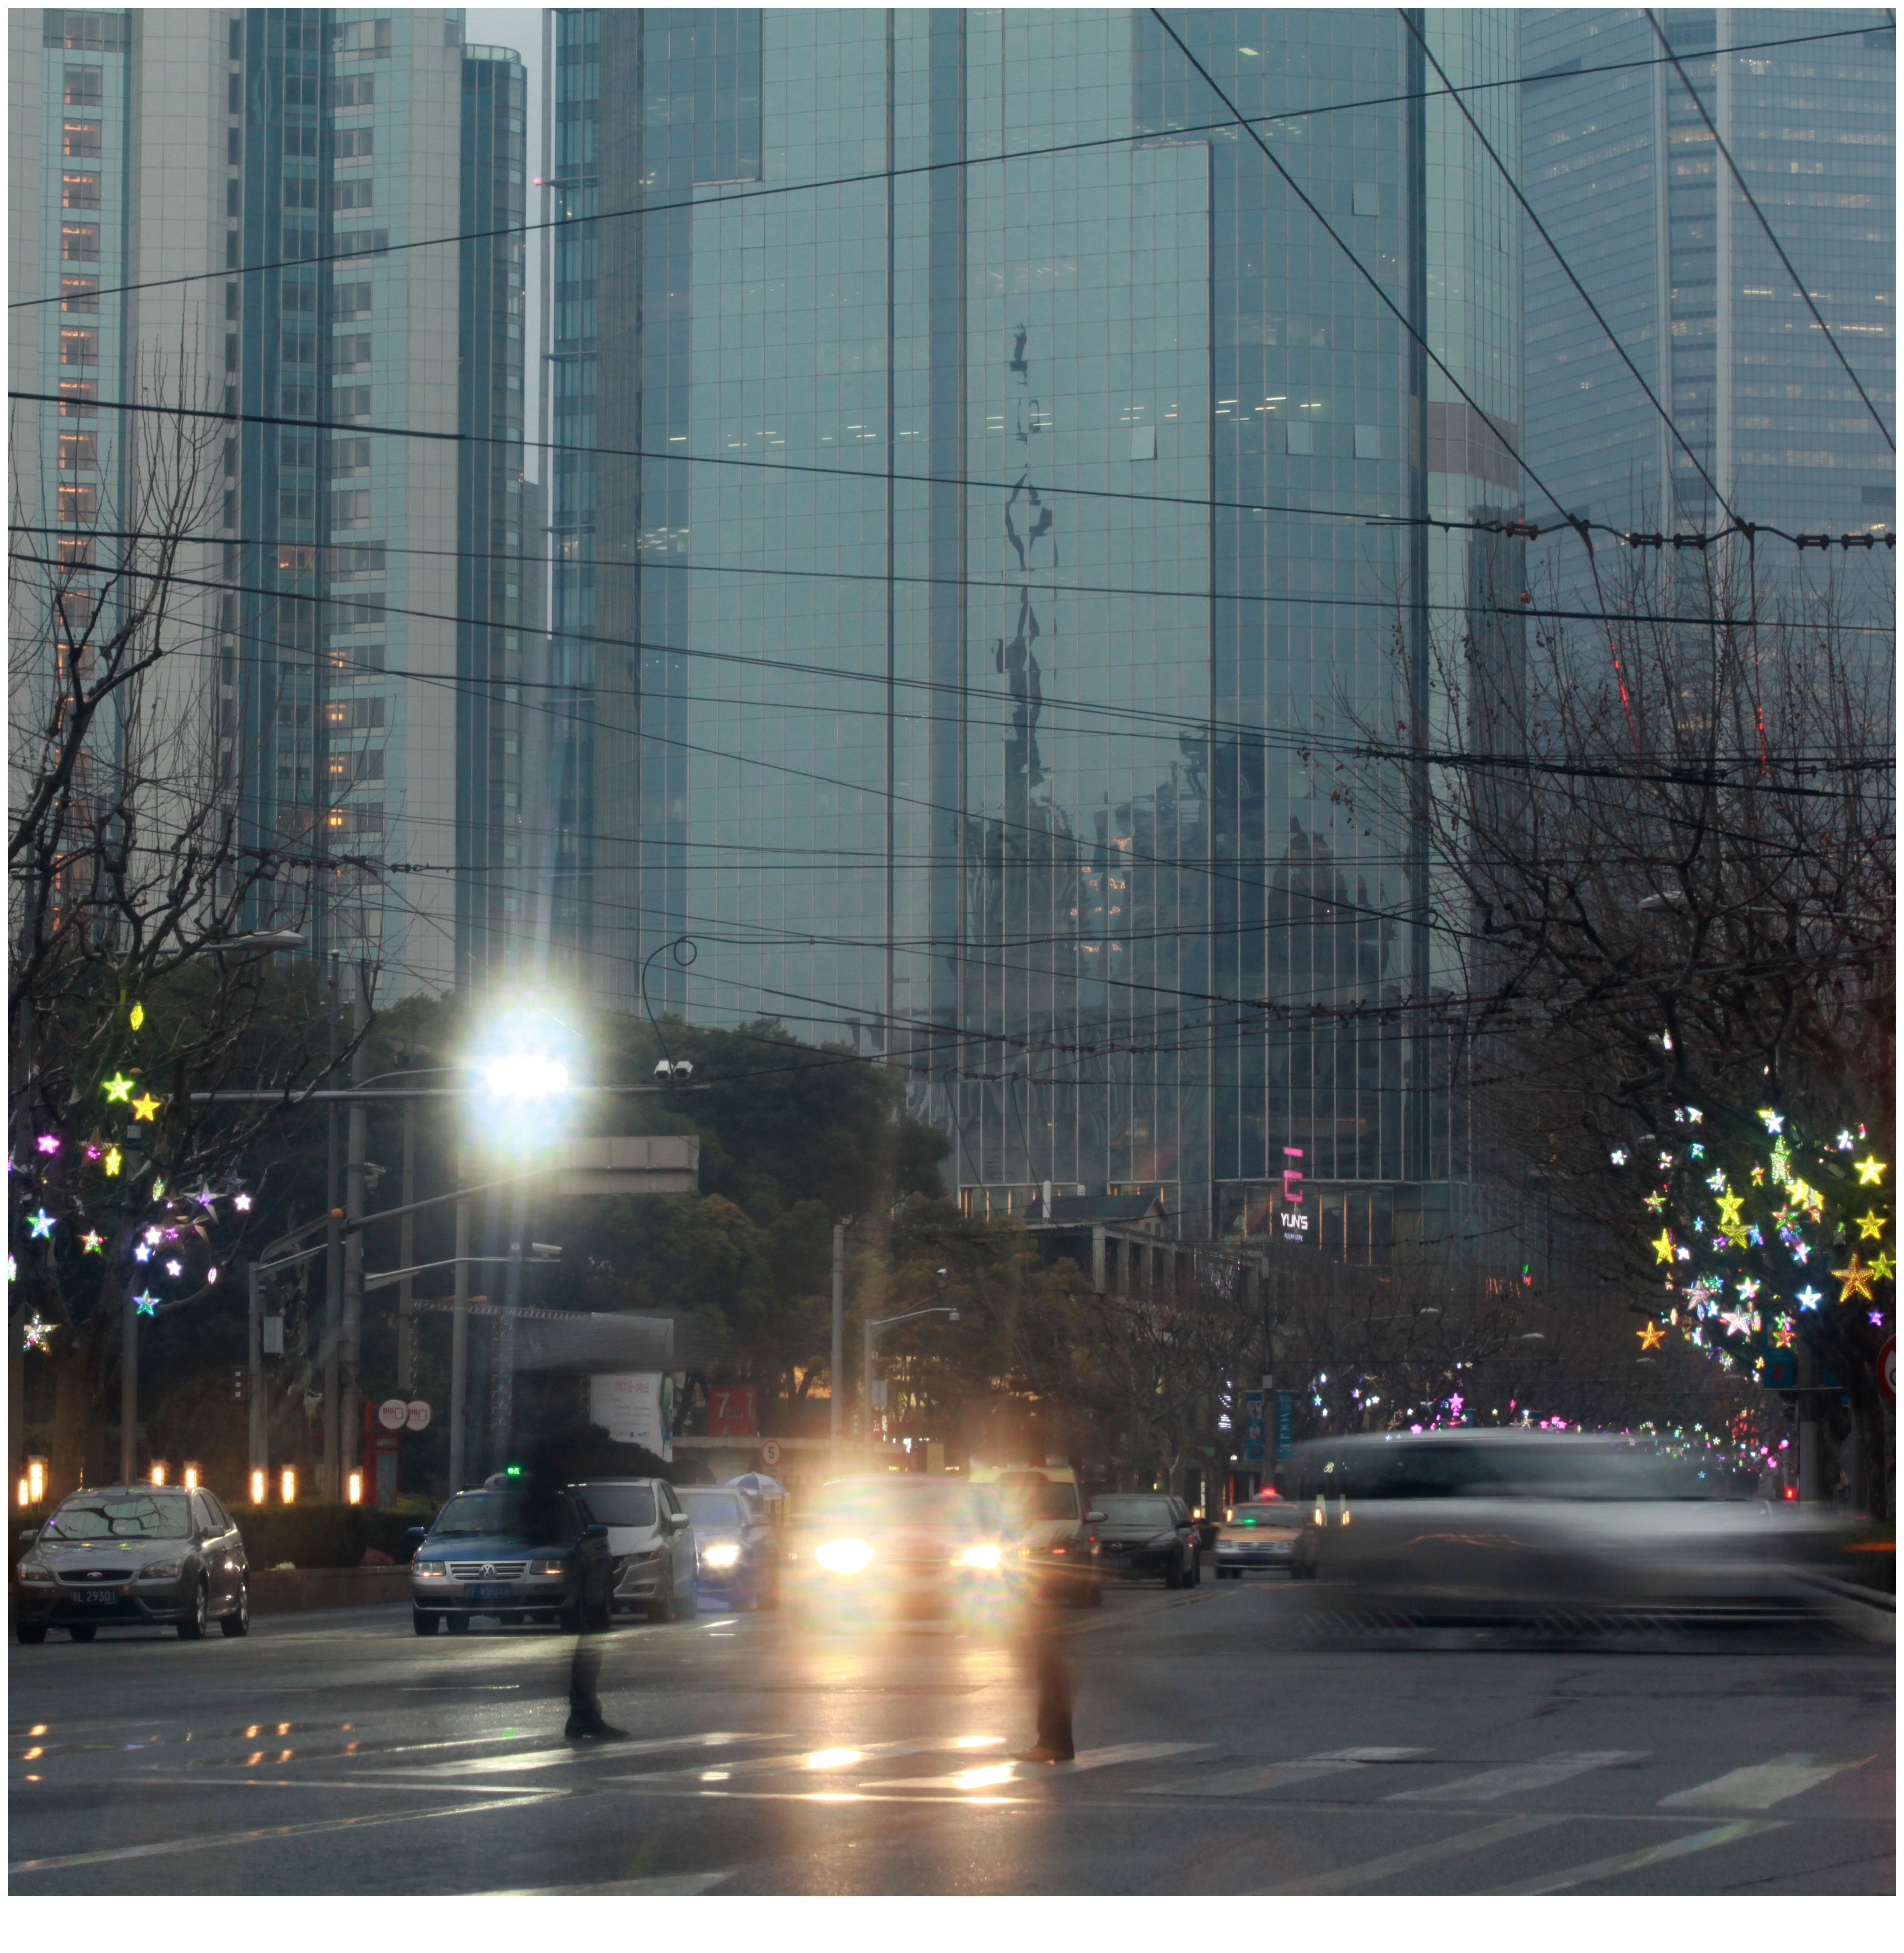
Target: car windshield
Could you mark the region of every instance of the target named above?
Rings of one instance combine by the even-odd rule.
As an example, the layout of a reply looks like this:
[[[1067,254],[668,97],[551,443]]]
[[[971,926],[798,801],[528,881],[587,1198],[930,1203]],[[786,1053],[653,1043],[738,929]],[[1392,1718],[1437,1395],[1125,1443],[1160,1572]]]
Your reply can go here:
[[[1076,1519],[1080,1509],[1075,1485],[1066,1483],[1051,1483],[1041,1481],[1015,1481],[1002,1479],[996,1487],[995,1495],[1008,1517],[1024,1522]]]
[[[732,1493],[686,1489],[677,1491],[677,1497],[697,1525],[740,1527],[746,1522],[739,1496]]]
[[[51,1517],[46,1529],[49,1538],[84,1541],[119,1538],[187,1538],[193,1532],[189,1509],[185,1497],[163,1498],[140,1495],[112,1499],[95,1497],[67,1502]]]
[[[1174,1527],[1175,1519],[1168,1500],[1162,1497],[1100,1495],[1096,1500],[1096,1507],[1105,1513],[1106,1521],[1112,1525],[1143,1525],[1161,1530]]]
[[[875,1526],[912,1525],[971,1528],[981,1527],[990,1516],[972,1487],[961,1482],[896,1476],[889,1480],[836,1484],[823,1487],[811,1509],[811,1517],[821,1523]]]
[[[566,1501],[527,1491],[500,1492],[468,1492],[458,1494],[447,1504],[431,1531],[433,1541],[481,1537],[503,1539],[524,1544],[551,1544],[573,1539],[576,1531],[572,1513]]]
[[[626,1485],[597,1484],[582,1486],[582,1493],[597,1522],[605,1525],[633,1528],[651,1528],[656,1523],[656,1502],[654,1488],[647,1484]]]

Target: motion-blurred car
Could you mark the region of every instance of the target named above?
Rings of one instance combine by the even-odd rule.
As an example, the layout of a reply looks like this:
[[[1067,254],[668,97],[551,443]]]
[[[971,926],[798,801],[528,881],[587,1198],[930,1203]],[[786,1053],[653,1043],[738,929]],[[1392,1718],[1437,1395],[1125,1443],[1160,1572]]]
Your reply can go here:
[[[1012,1598],[1005,1538],[996,1503],[965,1480],[910,1474],[866,1475],[829,1481],[789,1524],[783,1549],[782,1574],[789,1604],[801,1621],[861,1625],[890,1618],[954,1613],[979,1621],[1003,1614]]]
[[[1086,1505],[1074,1472],[1067,1466],[1039,1469],[974,1469],[971,1481],[996,1503],[1003,1533],[1012,1543],[1018,1571],[1031,1580],[1033,1596],[1041,1601],[1071,1606],[1095,1606],[1103,1599],[1092,1525],[1105,1516]]]
[[[1727,1497],[1727,1486],[1648,1447],[1613,1436],[1463,1430],[1320,1441],[1299,1448],[1293,1481],[1306,1509],[1294,1560],[1299,1576],[1319,1581],[1340,1600],[1397,1607],[1419,1618],[1511,1619],[1588,1616],[1607,1610],[1709,1619],[1752,1617],[1802,1607],[1808,1594],[1798,1575],[1829,1562],[1843,1526],[1811,1509],[1779,1510],[1762,1501]]]
[[[698,1610],[697,1545],[692,1522],[670,1484],[661,1478],[590,1479],[570,1488],[608,1529],[607,1544],[614,1571],[612,1606],[617,1611],[640,1608],[656,1621],[692,1619]]]
[[[574,1494],[512,1484],[500,1475],[479,1490],[463,1491],[451,1497],[429,1528],[409,1529],[419,1542],[411,1566],[414,1630],[418,1635],[466,1632],[473,1618],[488,1616],[511,1625],[528,1621],[551,1621],[568,1632],[610,1625],[613,1570],[607,1527]]]
[[[172,1625],[180,1639],[201,1639],[214,1618],[228,1638],[245,1635],[249,1625],[247,1565],[240,1531],[215,1495],[202,1488],[110,1486],[76,1492],[64,1500],[36,1533],[22,1534],[33,1543],[17,1565],[16,1635],[23,1644],[42,1644],[50,1627],[63,1627],[74,1641],[92,1642],[101,1625]]]
[[[689,1518],[698,1550],[699,1591],[710,1604],[723,1608],[767,1608],[778,1604],[778,1543],[776,1529],[748,1493],[726,1487],[680,1487],[674,1493]]]
[[[1196,1525],[1184,1500],[1163,1493],[1124,1494],[1099,1493],[1093,1502],[1103,1516],[1094,1528],[1099,1565],[1106,1578],[1140,1580],[1160,1578],[1167,1588],[1194,1586],[1200,1582],[1201,1553]]]
[[[1216,1574],[1219,1579],[1240,1579],[1246,1570],[1254,1569],[1292,1570],[1294,1550],[1303,1526],[1303,1509],[1281,1497],[1271,1488],[1231,1508],[1219,1525],[1215,1548]]]

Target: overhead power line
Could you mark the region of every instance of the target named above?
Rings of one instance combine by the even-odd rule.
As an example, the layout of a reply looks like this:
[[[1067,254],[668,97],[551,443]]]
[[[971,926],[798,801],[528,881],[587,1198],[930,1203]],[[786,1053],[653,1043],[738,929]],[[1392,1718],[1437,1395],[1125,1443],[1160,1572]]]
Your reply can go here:
[[[1156,132],[1141,130],[1126,134],[969,157],[727,191],[718,196],[643,204],[582,216],[540,220],[386,244],[136,281],[100,289],[98,296],[105,297],[372,257],[386,257],[436,246],[509,238],[612,221],[637,220],[682,209],[704,210],[718,205],[1007,163],[1150,140]],[[1348,112],[1435,98],[1435,91],[1413,91],[1345,102],[1284,108],[1265,121]],[[1852,29],[1742,44],[1724,52],[1740,53],[1849,37],[1864,30]],[[1568,77],[1663,65],[1663,58],[1609,63],[1570,72]],[[1234,120],[1169,128],[1174,136],[1218,133],[1237,126]],[[8,302],[9,310],[59,304],[61,293]],[[1476,87],[1519,87],[1548,77],[1517,77]],[[557,189],[570,187],[556,177],[544,187]]]

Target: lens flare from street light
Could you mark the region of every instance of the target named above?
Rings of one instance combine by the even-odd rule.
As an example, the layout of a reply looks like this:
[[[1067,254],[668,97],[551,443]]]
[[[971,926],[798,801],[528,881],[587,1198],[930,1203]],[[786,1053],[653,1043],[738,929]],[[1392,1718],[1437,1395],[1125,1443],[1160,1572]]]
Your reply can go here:
[[[262,1469],[254,1469],[250,1472],[249,1487],[252,1505],[262,1507],[266,1503],[268,1480],[268,1472]]]
[[[559,1096],[569,1089],[568,1067],[542,1053],[516,1053],[493,1061],[485,1067],[485,1077],[491,1096],[512,1099],[539,1099]]]

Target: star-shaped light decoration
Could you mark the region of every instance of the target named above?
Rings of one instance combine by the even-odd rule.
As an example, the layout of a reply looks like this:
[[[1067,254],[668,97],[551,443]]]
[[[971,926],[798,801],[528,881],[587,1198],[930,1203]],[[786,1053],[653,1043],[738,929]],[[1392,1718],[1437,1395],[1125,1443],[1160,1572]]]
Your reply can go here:
[[[1840,1303],[1849,1303],[1855,1294],[1868,1303],[1874,1299],[1872,1288],[1874,1271],[1870,1266],[1861,1264],[1855,1249],[1846,1268],[1831,1270],[1833,1276],[1841,1281]]]
[[[1689,1247],[1681,1245],[1675,1249],[1677,1259],[1680,1261],[1689,1261],[1691,1258],[1691,1250]]]
[[[250,1211],[253,1203],[253,1198],[249,1193],[240,1192],[234,1197],[234,1206],[238,1212],[245,1212]]]
[[[1628,1161],[1630,1155],[1625,1148],[1616,1148],[1611,1152],[1610,1157],[1611,1163],[1617,1167],[1623,1167]]]
[[[50,1156],[58,1152],[61,1143],[58,1134],[49,1133],[38,1136],[36,1146],[40,1153]]]
[[[1703,1216],[1695,1215],[1692,1224],[1694,1233],[1702,1234],[1705,1231],[1705,1222]]]
[[[121,1073],[102,1082],[108,1102],[125,1102],[129,1101],[135,1080]]]
[[[48,1323],[36,1312],[22,1324],[23,1346],[26,1350],[46,1350],[55,1326]]]
[[[1861,1184],[1872,1185],[1880,1184],[1887,1165],[1872,1155],[1854,1163]]]
[[[1883,1250],[1874,1258],[1870,1265],[1871,1273],[1876,1279],[1890,1282],[1895,1277],[1895,1263],[1888,1250]]]
[[[1887,1218],[1873,1209],[1863,1216],[1856,1218],[1859,1239],[1880,1238]]]
[[[149,1245],[157,1246],[164,1238],[164,1231],[155,1224],[147,1227],[144,1232],[143,1238]]]
[[[1883,1327],[1885,1318],[1882,1309],[1874,1309],[1868,1312],[1868,1320],[1872,1326]]]
[[[1793,1240],[1790,1245],[1793,1258],[1799,1265],[1803,1266],[1808,1262],[1809,1254],[1811,1251],[1811,1246],[1801,1238]]]
[[[1695,1142],[1688,1149],[1689,1158],[1695,1159],[1703,1158],[1705,1155],[1705,1149],[1702,1143]]]
[[[1815,1309],[1822,1299],[1821,1293],[1813,1287],[1808,1286],[1798,1292],[1796,1298],[1801,1309],[1808,1310]]]
[[[116,1176],[121,1172],[121,1155],[120,1149],[114,1146],[106,1149],[104,1161],[104,1169],[108,1176]]]
[[[1720,1318],[1726,1325],[1729,1334],[1742,1337],[1749,1333],[1752,1320],[1750,1312],[1742,1309],[1724,1312]]]
[[[153,1250],[149,1244],[141,1242],[135,1246],[133,1251],[136,1260],[142,1263],[149,1262],[152,1259]]]
[[[152,1121],[161,1102],[149,1092],[131,1102],[131,1108],[136,1121]]]
[[[1746,1238],[1749,1245],[1757,1247],[1764,1246],[1761,1230],[1756,1224],[1749,1224],[1746,1230]]]
[[[89,1230],[82,1237],[83,1251],[88,1253],[100,1252],[103,1250],[104,1237],[96,1231]]]
[[[1717,1202],[1720,1225],[1729,1233],[1737,1231],[1742,1225],[1742,1197],[1734,1194],[1727,1193],[1721,1196]]]
[[[130,1028],[136,1032],[142,1028],[146,1014],[143,1002],[135,1002],[131,1008],[128,1020]]]
[[[1781,1133],[1784,1123],[1783,1116],[1769,1108],[1761,1108],[1758,1115],[1771,1133],[1776,1135]]]
[[[217,1196],[209,1187],[202,1187],[192,1197],[199,1205],[209,1212],[215,1212]]]
[[[1663,1212],[1665,1198],[1663,1193],[1657,1191],[1645,1196],[1644,1205],[1652,1212],[1658,1214]]]
[[[1849,1152],[1854,1149],[1855,1143],[1852,1134],[1847,1130],[1840,1131],[1837,1136],[1835,1144],[1839,1150]]]
[[[183,1274],[183,1268],[181,1262],[174,1259],[167,1261],[165,1265],[165,1271],[169,1277],[176,1280]]]
[[[1661,1346],[1664,1340],[1664,1331],[1657,1324],[1649,1322],[1643,1326],[1637,1333],[1642,1351],[1650,1351]]]
[[[1686,1116],[1688,1124],[1697,1124],[1702,1122],[1703,1114],[1702,1110],[1696,1107],[1689,1106],[1685,1108]]]
[[[49,1238],[57,1219],[42,1208],[29,1218],[30,1232],[34,1239]]]
[[[141,1291],[133,1296],[136,1312],[143,1315],[155,1315],[158,1300],[158,1297],[149,1291]]]
[[[1765,1170],[1763,1165],[1756,1164],[1752,1168],[1750,1177],[1752,1184],[1755,1187],[1762,1186],[1765,1183]]]
[[[1674,1163],[1674,1155],[1669,1152],[1661,1152],[1659,1156],[1659,1168],[1662,1172],[1670,1171]]]
[[[1655,1249],[1658,1262],[1661,1264],[1670,1265],[1673,1261],[1674,1245],[1670,1230],[1663,1230],[1661,1235],[1649,1243]]]
[[[102,1157],[102,1149],[96,1144],[89,1143],[84,1148],[84,1156],[89,1162],[96,1161]]]
[[[1754,1299],[1761,1290],[1761,1284],[1755,1278],[1745,1277],[1738,1283],[1738,1291],[1742,1300],[1749,1303]]]
[[[1725,1190],[1727,1185],[1727,1177],[1724,1168],[1716,1170],[1704,1183],[1715,1193],[1721,1193]]]

